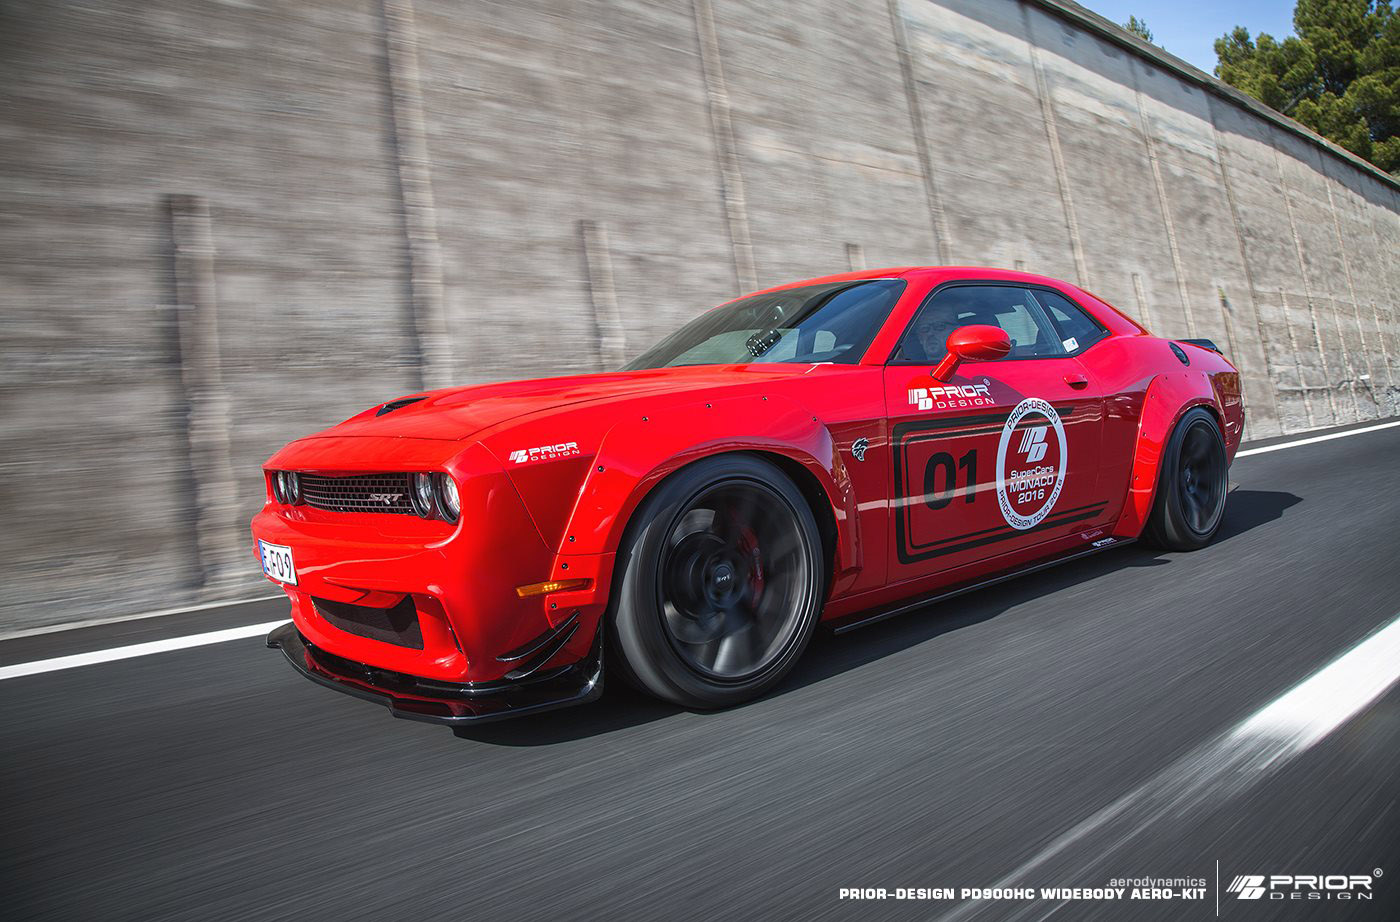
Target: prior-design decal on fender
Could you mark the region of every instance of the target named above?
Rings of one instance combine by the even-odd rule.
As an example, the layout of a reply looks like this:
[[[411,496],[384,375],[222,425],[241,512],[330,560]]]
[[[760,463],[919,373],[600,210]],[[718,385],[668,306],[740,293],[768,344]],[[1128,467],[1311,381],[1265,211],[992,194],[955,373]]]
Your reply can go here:
[[[513,450],[509,454],[509,460],[516,464],[545,460],[555,460],[579,455],[580,451],[577,442],[567,442],[524,449]]]
[[[940,409],[980,407],[993,405],[994,401],[989,394],[989,382],[985,380],[981,383],[958,385],[954,384],[946,385],[939,384],[930,377],[924,376],[913,381],[908,388],[908,404],[921,411]]]
[[[1060,415],[1048,402],[1039,398],[1025,398],[1013,409],[1003,426],[998,448],[996,473],[998,502],[1003,517],[1010,526],[1018,530],[1030,529],[1045,519],[1053,508],[1062,490],[1068,464],[1068,445]],[[1031,425],[1021,425],[1027,419]]]

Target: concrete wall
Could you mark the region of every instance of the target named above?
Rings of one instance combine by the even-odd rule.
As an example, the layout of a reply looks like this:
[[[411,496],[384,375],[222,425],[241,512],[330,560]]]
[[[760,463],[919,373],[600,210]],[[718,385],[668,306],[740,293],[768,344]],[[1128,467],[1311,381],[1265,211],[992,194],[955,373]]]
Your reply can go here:
[[[1252,437],[1398,414],[1400,199],[1394,182],[1067,2],[997,0],[516,0],[301,0],[297,4],[208,0],[8,1],[0,5],[0,498],[6,511],[0,537],[0,631],[262,592],[245,531],[262,493],[257,465],[285,440],[421,386],[598,369],[618,363],[701,309],[753,287],[860,266],[969,262],[1028,269],[1079,281],[1166,335],[1214,337],[1243,368]]]

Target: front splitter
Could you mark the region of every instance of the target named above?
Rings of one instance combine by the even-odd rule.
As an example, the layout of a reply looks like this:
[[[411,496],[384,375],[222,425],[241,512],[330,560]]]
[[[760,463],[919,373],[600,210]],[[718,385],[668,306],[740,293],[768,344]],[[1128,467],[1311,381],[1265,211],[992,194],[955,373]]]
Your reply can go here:
[[[590,655],[580,662],[514,682],[499,682],[452,684],[385,670],[339,657],[313,645],[290,622],[273,630],[266,639],[268,647],[281,649],[293,667],[305,677],[326,687],[386,706],[395,717],[454,726],[500,720],[590,702],[601,696],[603,688],[601,630]]]

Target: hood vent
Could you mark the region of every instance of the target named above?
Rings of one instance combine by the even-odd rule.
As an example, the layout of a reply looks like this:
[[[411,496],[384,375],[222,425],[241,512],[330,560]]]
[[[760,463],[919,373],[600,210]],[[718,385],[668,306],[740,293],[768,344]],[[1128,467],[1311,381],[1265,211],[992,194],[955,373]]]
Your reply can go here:
[[[375,416],[381,416],[411,404],[426,399],[422,396],[414,396],[394,400],[386,403],[377,410]]]
[[[1200,347],[1223,355],[1220,348],[1210,339],[1197,338],[1199,339],[1182,339],[1181,342]]]

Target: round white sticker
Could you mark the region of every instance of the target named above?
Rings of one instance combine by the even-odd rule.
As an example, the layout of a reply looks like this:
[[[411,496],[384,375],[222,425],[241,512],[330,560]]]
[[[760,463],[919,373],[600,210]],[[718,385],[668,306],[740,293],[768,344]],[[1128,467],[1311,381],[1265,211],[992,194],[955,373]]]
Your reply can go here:
[[[1068,449],[1062,421],[1053,407],[1044,399],[1027,397],[1015,407],[1004,424],[997,453],[997,490],[1000,509],[1008,525],[1019,530],[1026,530],[1040,523],[1052,510],[1061,492],[1067,471]]]

